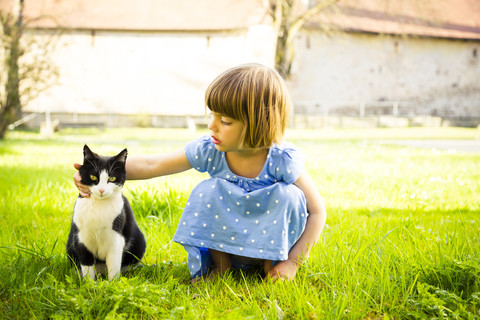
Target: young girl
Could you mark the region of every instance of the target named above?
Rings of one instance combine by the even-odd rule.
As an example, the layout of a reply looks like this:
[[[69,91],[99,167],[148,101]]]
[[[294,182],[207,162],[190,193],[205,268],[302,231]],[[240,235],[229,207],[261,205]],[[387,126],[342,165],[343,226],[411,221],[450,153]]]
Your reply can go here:
[[[257,64],[248,64],[230,69],[220,75],[211,83],[206,92],[205,103],[211,114],[208,126],[211,135],[202,137],[186,145],[185,149],[170,154],[158,155],[132,156],[126,160],[127,179],[146,179],[179,172],[192,168],[210,174],[210,179],[203,181],[192,191],[179,223],[173,240],[183,245],[188,254],[188,266],[191,277],[195,280],[208,275],[212,277],[223,273],[230,268],[263,267],[266,277],[275,279],[283,277],[293,279],[299,266],[305,261],[314,243],[319,237],[326,220],[326,212],[323,201],[315,185],[303,167],[303,158],[294,146],[282,142],[291,103],[285,83],[276,70]],[[74,180],[82,195],[88,196],[88,188],[80,184],[79,173],[75,173]]]

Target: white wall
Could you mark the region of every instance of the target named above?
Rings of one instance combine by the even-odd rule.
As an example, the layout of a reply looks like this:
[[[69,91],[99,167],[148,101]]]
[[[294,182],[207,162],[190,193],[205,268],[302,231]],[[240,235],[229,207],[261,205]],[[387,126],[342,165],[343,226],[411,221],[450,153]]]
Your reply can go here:
[[[85,113],[134,113],[180,115],[189,115],[204,114],[204,92],[209,83],[220,73],[229,67],[248,62],[258,62],[271,65],[273,60],[272,27],[257,26],[247,30],[211,33],[203,32],[194,33],[182,32],[129,32],[97,31],[93,33],[86,31],[77,31],[64,34],[51,59],[59,67],[60,77],[57,85],[42,94],[24,109],[30,111],[72,112]],[[47,36],[41,33],[37,37]]]
[[[417,112],[431,114],[435,108],[438,114],[473,115],[480,116],[480,42],[381,36],[356,33],[327,35],[319,31],[306,30],[296,39],[296,52],[290,84],[293,97],[297,107],[297,112],[306,112],[323,113],[328,109],[340,105],[383,100],[388,101],[396,100],[412,102]]]

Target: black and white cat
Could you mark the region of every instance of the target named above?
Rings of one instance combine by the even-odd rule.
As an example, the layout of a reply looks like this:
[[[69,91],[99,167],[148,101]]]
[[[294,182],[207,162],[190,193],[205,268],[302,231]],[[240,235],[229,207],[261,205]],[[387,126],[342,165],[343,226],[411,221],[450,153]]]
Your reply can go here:
[[[122,188],[126,179],[125,163],[127,156],[127,148],[114,157],[101,156],[93,153],[86,144],[84,150],[84,162],[79,171],[81,178],[81,183],[89,187],[91,194],[89,198],[80,196],[76,199],[67,246],[67,254],[81,271],[82,275],[95,279],[96,273],[107,273],[110,280],[120,273],[122,268],[139,262],[143,257],[146,247],[145,239],[138,226],[129,203],[122,193]]]

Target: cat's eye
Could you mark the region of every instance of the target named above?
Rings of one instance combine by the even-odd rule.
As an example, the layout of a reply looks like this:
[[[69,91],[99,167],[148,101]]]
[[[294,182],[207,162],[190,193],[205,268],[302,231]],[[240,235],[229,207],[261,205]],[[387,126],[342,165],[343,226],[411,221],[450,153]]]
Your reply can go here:
[[[93,181],[97,181],[98,178],[96,176],[92,175],[90,175],[90,179]]]
[[[116,177],[111,177],[107,180],[110,182],[114,182],[116,179]]]

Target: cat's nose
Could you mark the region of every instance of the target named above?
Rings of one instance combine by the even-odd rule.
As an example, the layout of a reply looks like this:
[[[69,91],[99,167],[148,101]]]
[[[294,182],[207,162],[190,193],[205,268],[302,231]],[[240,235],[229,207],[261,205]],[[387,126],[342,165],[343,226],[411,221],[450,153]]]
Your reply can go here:
[[[103,189],[98,189],[99,193],[102,194],[103,194],[105,190]]]

